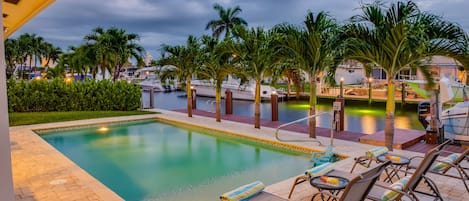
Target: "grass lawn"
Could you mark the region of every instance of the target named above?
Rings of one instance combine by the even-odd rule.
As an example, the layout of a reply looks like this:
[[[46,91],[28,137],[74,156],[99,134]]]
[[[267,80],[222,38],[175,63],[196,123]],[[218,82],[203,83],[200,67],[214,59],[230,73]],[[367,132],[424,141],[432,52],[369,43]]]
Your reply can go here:
[[[155,114],[154,112],[142,111],[74,111],[70,112],[35,112],[13,113],[9,113],[9,122],[10,126],[28,125],[32,124],[47,123],[68,121],[77,120],[87,119],[108,117],[127,116],[132,115]]]

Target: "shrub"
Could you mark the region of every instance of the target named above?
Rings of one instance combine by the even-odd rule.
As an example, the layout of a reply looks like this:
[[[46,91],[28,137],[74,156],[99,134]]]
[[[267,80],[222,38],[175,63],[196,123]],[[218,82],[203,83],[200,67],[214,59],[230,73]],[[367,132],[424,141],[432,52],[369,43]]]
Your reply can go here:
[[[103,110],[126,111],[135,110],[140,107],[142,94],[140,87],[123,81],[112,82],[108,80],[99,81],[91,80],[87,80],[83,82],[65,82],[60,79],[56,79],[49,81],[44,79],[38,80],[32,80],[28,82],[23,80],[17,81],[13,79],[9,79],[7,83],[8,104],[9,112],[64,111],[94,111]]]

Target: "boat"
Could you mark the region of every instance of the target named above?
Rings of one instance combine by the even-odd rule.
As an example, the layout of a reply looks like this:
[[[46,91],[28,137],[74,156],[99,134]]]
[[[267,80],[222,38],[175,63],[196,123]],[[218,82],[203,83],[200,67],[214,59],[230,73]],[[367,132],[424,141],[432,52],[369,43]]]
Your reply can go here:
[[[239,100],[248,100],[253,101],[255,98],[255,81],[250,81],[247,83],[242,84],[240,80],[233,78],[230,74],[222,84],[221,98],[224,98],[226,89],[232,91],[232,98]],[[192,80],[191,84],[196,91],[196,95],[199,96],[211,97],[215,97],[215,84],[213,80]],[[261,85],[261,100],[271,100],[271,96],[273,93],[277,93],[279,99],[285,96],[285,95],[273,87],[264,85]]]
[[[458,102],[454,105],[444,110],[442,104],[440,104],[440,108],[439,117],[445,129],[445,138],[453,139],[460,141],[469,141],[469,100],[467,95],[466,86],[460,83],[456,86],[452,83],[446,78],[442,78],[440,81],[440,95],[441,103],[445,103],[450,101],[454,101],[454,97],[457,95],[454,92],[454,88],[460,88],[462,98],[463,102]]]
[[[426,99],[429,99],[430,97],[429,91],[425,89],[425,86],[427,82],[424,80],[406,80],[404,81],[417,95]],[[465,85],[463,84],[459,81],[445,77],[442,77],[447,84],[451,87],[452,92],[454,95],[451,101],[458,102],[464,101],[463,100],[462,90]]]

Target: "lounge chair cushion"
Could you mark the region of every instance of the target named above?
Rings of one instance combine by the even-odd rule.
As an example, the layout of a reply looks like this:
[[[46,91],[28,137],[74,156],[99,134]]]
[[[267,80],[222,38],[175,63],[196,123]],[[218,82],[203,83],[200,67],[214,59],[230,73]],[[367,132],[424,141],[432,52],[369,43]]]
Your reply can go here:
[[[431,169],[434,171],[438,171],[446,169],[449,165],[450,164],[457,160],[460,156],[462,154],[456,153],[455,153],[448,155],[449,156],[442,158],[440,161],[442,162],[439,162],[432,166]]]
[[[265,186],[262,182],[258,181],[255,181],[255,182],[241,186],[233,190],[223,194],[220,196],[220,200],[223,201],[245,201],[259,193],[265,188]]]
[[[390,185],[390,188],[400,191],[402,191],[404,187],[408,182],[410,180],[411,176],[407,176],[403,178],[402,178],[399,180]],[[399,194],[398,192],[391,190],[386,190],[382,196],[381,199],[383,201],[387,201],[392,200],[398,196]]]
[[[385,154],[389,151],[387,147],[382,146],[380,147],[376,147],[369,150],[365,152],[366,156],[371,157],[377,157],[381,155]]]
[[[324,175],[329,172],[333,170],[333,163],[328,162],[312,168],[305,171],[305,175],[306,175],[311,178],[318,176]]]

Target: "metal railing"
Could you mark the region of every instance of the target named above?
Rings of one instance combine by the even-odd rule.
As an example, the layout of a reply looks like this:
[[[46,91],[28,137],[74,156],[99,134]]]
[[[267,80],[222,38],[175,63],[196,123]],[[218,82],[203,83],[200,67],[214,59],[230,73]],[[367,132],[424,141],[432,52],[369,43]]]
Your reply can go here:
[[[330,145],[333,145],[334,129],[335,119],[333,113],[323,112],[324,113],[320,113],[302,118],[288,123],[283,124],[277,127],[275,131],[275,137],[278,141],[287,142],[316,142],[321,146],[323,145],[320,141],[316,139],[317,138],[307,140],[301,139],[284,139],[280,138],[279,134],[279,130],[284,127],[303,121],[311,118],[315,118],[322,115],[326,115],[327,114],[331,116],[330,138]]]
[[[206,110],[207,112],[211,112],[212,110],[210,109],[214,109],[213,110],[214,113],[216,109],[216,101],[214,100],[207,100],[206,103]]]

